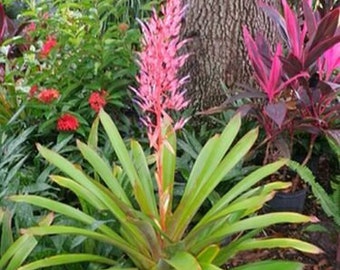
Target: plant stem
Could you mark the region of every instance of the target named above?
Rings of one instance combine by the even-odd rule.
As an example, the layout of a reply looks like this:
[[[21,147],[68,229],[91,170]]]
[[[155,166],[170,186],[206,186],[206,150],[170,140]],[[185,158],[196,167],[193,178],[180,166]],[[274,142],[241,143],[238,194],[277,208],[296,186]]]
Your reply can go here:
[[[165,233],[166,230],[166,211],[167,213],[166,204],[166,199],[164,195],[163,177],[162,154],[164,146],[164,141],[162,129],[163,125],[162,112],[162,106],[161,101],[159,98],[156,102],[155,106],[156,122],[157,142],[155,150],[156,150],[156,157],[157,155],[156,164],[156,178],[158,187],[159,203],[160,224],[161,228]],[[161,92],[157,95],[161,96]],[[157,90],[160,91],[160,89]]]
[[[317,136],[313,134],[312,133],[309,146],[307,154],[305,158],[301,164],[302,166],[306,166],[312,155],[312,151],[314,147],[315,141]],[[295,192],[297,188],[300,181],[300,180],[298,173],[292,180],[292,192]]]
[[[271,141],[268,141],[267,146],[266,144],[265,156],[263,161],[263,165],[266,165],[268,162],[269,157],[271,148],[271,143],[272,145]]]
[[[315,141],[317,136],[315,135],[311,135],[311,138],[309,146],[308,152],[306,156],[301,165],[305,166],[308,162],[310,159],[312,155],[312,151],[314,147]]]

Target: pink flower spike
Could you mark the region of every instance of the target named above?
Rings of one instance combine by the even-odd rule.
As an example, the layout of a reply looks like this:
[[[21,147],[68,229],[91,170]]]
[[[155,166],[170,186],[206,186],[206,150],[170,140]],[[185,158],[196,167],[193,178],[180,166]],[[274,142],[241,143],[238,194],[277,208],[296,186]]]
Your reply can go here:
[[[188,103],[185,99],[182,88],[188,77],[180,78],[178,75],[180,69],[184,64],[188,56],[178,53],[186,41],[180,41],[179,35],[183,16],[185,8],[181,7],[181,0],[168,0],[161,8],[161,17],[154,11],[150,20],[146,23],[140,22],[143,34],[142,45],[142,51],[138,54],[139,58],[138,62],[140,69],[137,79],[139,87],[131,90],[137,94],[137,103],[143,111],[144,115],[141,121],[146,127],[150,145],[155,150],[156,164],[155,178],[158,190],[159,222],[162,230],[166,231],[168,213],[172,210],[170,197],[173,189],[173,183],[174,179],[164,179],[163,168],[163,153],[167,150],[174,155],[176,149],[171,145],[170,136],[170,132],[173,136],[174,129],[169,127],[174,121],[168,113],[171,111],[178,111],[185,107]],[[181,120],[174,124],[175,128],[180,128],[185,123]]]
[[[175,131],[183,128],[183,126],[191,119],[189,118],[182,118],[177,122],[175,123],[174,128]]]
[[[146,23],[140,22],[143,34],[142,44],[143,48],[139,55],[138,63],[140,67],[140,71],[137,77],[137,82],[140,84],[138,89],[132,89],[137,95],[137,103],[146,115],[143,122],[147,127],[151,146],[157,150],[159,147],[158,143],[161,136],[161,127],[162,123],[168,115],[167,112],[171,110],[178,111],[186,107],[189,102],[185,100],[184,93],[181,89],[187,80],[187,76],[183,78],[178,77],[179,70],[183,66],[188,55],[180,55],[178,52],[188,40],[180,41],[179,36],[181,26],[181,22],[185,9],[181,7],[181,0],[170,0],[161,8],[162,16],[158,16],[155,10],[150,20]]]

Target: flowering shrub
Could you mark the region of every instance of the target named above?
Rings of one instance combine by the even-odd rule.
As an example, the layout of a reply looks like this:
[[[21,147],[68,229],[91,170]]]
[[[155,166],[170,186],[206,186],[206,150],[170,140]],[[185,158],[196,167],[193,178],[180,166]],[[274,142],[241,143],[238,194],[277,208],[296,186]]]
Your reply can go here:
[[[31,17],[22,17],[26,22],[22,27],[22,35],[15,45],[22,49],[15,59],[10,58],[6,64],[3,87],[6,94],[3,100],[9,100],[9,88],[11,88],[11,96],[17,95],[14,106],[2,106],[9,111],[4,112],[0,111],[0,120],[4,116],[2,124],[6,123],[19,107],[24,106],[19,117],[28,125],[39,125],[37,137],[54,142],[58,140],[58,132],[55,132],[59,115],[69,112],[76,117],[81,125],[75,130],[78,136],[86,137],[90,129],[90,124],[101,107],[108,106],[113,113],[130,107],[127,90],[127,85],[133,83],[136,72],[136,66],[134,62],[134,51],[140,35],[137,27],[132,24],[127,16],[122,16],[124,6],[123,2],[116,6],[117,12],[111,9],[104,8],[108,1],[102,1],[100,5],[92,7],[92,1],[82,1],[76,5],[63,4],[58,1],[47,5],[43,2],[32,4],[27,4],[27,13]],[[105,88],[105,93],[97,90]],[[50,90],[56,88],[58,92]],[[91,94],[97,92],[101,94]]]

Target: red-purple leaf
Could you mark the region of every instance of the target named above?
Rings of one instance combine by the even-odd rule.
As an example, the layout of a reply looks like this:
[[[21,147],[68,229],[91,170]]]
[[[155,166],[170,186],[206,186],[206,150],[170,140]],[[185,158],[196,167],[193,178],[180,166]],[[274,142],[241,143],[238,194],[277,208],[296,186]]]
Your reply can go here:
[[[259,53],[261,56],[263,62],[266,67],[266,68],[270,69],[270,68],[272,64],[272,60],[271,60],[273,55],[267,41],[265,39],[262,34],[257,34],[255,38],[255,42],[258,49]]]
[[[326,51],[339,42],[340,42],[340,35],[338,35],[333,37],[325,39],[321,41],[314,47],[309,51],[305,52],[305,60],[304,67],[307,68],[311,65]]]
[[[308,34],[310,37],[314,35],[317,25],[316,19],[314,15],[314,13],[307,0],[304,0],[303,3],[303,8],[304,16],[307,26],[308,30]]]
[[[259,7],[275,22],[278,27],[279,32],[283,40],[288,43],[289,42],[288,35],[286,27],[286,24],[281,14],[274,8],[264,3],[260,0],[258,2],[258,7]]]
[[[289,77],[293,77],[302,72],[303,71],[303,67],[302,64],[299,59],[292,54],[291,54],[286,58],[282,57],[280,58],[282,62],[284,71]]]
[[[297,128],[297,129],[303,132],[305,132],[315,135],[320,135],[321,131],[321,129],[313,124],[311,123],[304,123],[295,127]]]
[[[282,102],[278,102],[280,103],[273,103],[267,104],[264,108],[265,113],[266,113],[280,128],[285,118],[287,111],[286,104]]]
[[[298,94],[298,98],[299,102],[305,106],[310,106],[311,104],[311,99],[308,93],[307,92],[306,88],[300,88]]]
[[[331,124],[333,124],[334,123],[330,123],[335,120],[336,122],[339,118],[340,106],[340,104],[335,104],[337,105],[333,105],[325,110],[323,113],[322,118]]]
[[[261,82],[265,82],[266,80],[266,73],[262,59],[256,44],[254,40],[246,27],[244,25],[243,30],[243,36],[245,45],[247,49],[249,58],[255,71],[255,75],[258,77]]]
[[[277,49],[273,58],[269,76],[268,80],[267,89],[264,89],[268,95],[270,102],[274,98],[275,94],[279,92],[280,87],[279,89],[278,83],[279,84],[281,78],[282,64],[280,60],[280,56],[282,52],[282,48],[280,45],[282,44],[277,44]]]
[[[240,113],[241,117],[245,117],[253,108],[251,105],[247,104],[246,104],[242,106],[241,106],[237,109],[236,114],[239,113]]]
[[[318,23],[316,31],[311,39],[307,44],[306,47],[308,51],[311,50],[321,42],[323,42],[325,38],[326,39],[332,37],[335,33],[338,27],[339,18],[340,12],[340,8],[338,8],[328,13],[324,18],[323,16],[322,20]]]
[[[318,86],[320,89],[322,96],[327,96],[334,93],[336,92],[332,89],[332,87],[328,82],[320,81],[318,84]]]
[[[296,14],[293,11],[288,4],[286,0],[282,0],[284,14],[286,26],[286,28],[289,38],[289,44],[292,51],[295,56],[300,57],[302,53],[303,47],[301,36],[302,35]]]
[[[6,33],[7,23],[6,17],[3,5],[1,3],[0,6],[0,44],[1,44],[3,40]]]

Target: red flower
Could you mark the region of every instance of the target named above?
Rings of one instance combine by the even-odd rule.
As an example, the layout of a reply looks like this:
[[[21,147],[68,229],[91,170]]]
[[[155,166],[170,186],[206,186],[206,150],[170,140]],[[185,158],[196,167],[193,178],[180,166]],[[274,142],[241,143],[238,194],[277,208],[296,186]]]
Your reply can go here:
[[[90,106],[94,111],[98,113],[102,107],[103,108],[106,104],[106,100],[107,92],[104,90],[99,91],[101,92],[93,92],[90,96],[88,101],[90,105]]]
[[[76,117],[70,114],[66,113],[67,114],[63,114],[57,121],[57,130],[60,131],[74,131],[79,127],[79,123]]]
[[[60,95],[58,90],[54,89],[45,89],[39,93],[37,97],[38,99],[39,100],[44,103],[50,103],[54,100],[58,98]]]
[[[57,41],[56,41],[55,37],[51,36],[48,36],[47,39],[43,45],[41,50],[40,55],[43,57],[47,57],[52,49],[53,48],[57,45]]]
[[[36,85],[35,85],[31,86],[31,87],[28,94],[30,98],[32,98],[38,90],[38,86]]]

